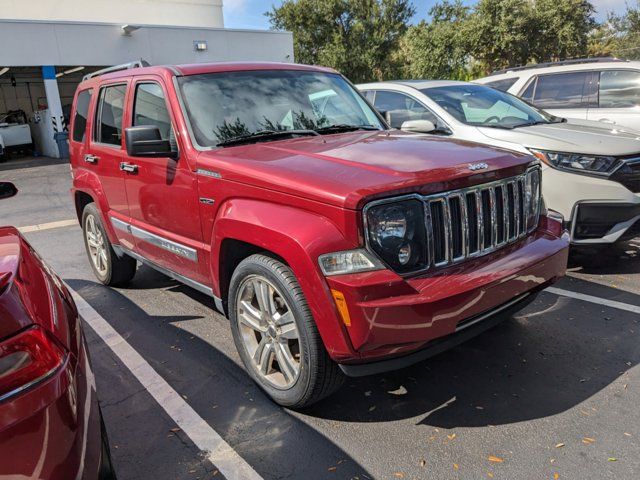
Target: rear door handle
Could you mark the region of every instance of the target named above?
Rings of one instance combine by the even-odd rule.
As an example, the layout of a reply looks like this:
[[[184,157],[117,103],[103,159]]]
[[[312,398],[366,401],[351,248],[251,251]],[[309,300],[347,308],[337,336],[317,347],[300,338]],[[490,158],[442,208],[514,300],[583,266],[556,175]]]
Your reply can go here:
[[[132,173],[137,173],[138,169],[138,166],[134,164],[130,164],[125,162],[121,162],[120,165],[120,170],[125,172]]]
[[[99,159],[99,157],[89,154],[85,154],[84,157],[84,161],[87,163],[96,164]]]

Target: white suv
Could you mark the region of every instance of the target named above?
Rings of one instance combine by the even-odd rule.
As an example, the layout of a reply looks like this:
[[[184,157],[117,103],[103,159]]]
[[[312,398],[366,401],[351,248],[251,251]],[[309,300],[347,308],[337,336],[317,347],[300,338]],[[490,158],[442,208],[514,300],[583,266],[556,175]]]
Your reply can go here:
[[[543,176],[542,189],[547,206],[563,215],[571,232],[572,243],[576,245],[603,246],[623,242],[640,234],[640,133],[630,129],[584,120],[557,117],[531,106],[514,96],[486,86],[465,82],[426,80],[411,80],[357,85],[365,96],[386,118],[392,127],[420,133],[449,136],[454,138],[482,143],[534,155],[543,162]]]
[[[640,61],[626,61],[613,58],[594,58],[590,59],[580,59],[507,69],[474,81],[518,96],[538,107],[558,116],[605,122],[640,130]]]

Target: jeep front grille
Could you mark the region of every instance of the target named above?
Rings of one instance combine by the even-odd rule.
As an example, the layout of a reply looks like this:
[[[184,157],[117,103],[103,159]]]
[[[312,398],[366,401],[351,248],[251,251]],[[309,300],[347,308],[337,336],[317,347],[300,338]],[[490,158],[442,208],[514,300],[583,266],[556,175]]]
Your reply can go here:
[[[526,174],[466,189],[451,191],[421,198],[425,205],[425,214],[429,253],[429,265],[437,267],[459,262],[468,258],[485,254],[514,242],[523,237],[537,225],[539,213],[540,170],[536,167],[528,170]]]
[[[455,264],[465,260],[487,254],[519,240],[537,227],[539,218],[541,199],[541,171],[538,164],[528,168],[523,174],[472,187],[425,196],[415,194],[371,202],[364,209],[365,225],[367,229],[367,247],[390,267],[400,273],[413,274],[433,268]],[[417,224],[424,227],[424,236],[408,223],[399,221],[384,223],[385,208],[391,209],[388,215],[399,215],[392,210],[394,204],[403,205],[405,209],[413,209],[423,213]],[[391,245],[403,246],[404,260],[414,261],[415,267],[405,267],[396,260],[397,256]],[[417,240],[403,240],[393,236],[394,229],[412,233]],[[392,239],[384,246],[379,237]],[[412,252],[416,241],[421,243],[419,249]]]

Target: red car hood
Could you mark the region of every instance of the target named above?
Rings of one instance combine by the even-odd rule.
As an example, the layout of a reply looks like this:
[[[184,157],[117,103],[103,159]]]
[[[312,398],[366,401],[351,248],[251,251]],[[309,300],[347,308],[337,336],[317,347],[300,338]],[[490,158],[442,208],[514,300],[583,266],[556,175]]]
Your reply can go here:
[[[395,194],[414,192],[428,194],[478,184],[520,173],[534,157],[473,143],[426,135],[419,135],[395,131],[375,131],[302,138],[230,147],[203,152],[198,160],[198,168],[214,171],[227,180],[246,183],[351,209],[359,208],[364,200]],[[475,163],[487,163],[487,169],[472,171],[468,166]]]

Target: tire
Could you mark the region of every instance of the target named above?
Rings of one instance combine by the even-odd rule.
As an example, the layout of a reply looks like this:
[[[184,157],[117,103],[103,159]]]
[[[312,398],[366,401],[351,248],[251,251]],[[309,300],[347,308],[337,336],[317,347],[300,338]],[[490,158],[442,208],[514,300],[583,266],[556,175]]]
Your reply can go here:
[[[337,364],[330,359],[318,332],[316,325],[295,275],[289,267],[274,258],[261,254],[255,254],[242,261],[232,275],[229,292],[229,317],[236,347],[246,369],[255,382],[278,404],[294,409],[306,407],[328,396],[337,390],[345,379]]]
[[[82,222],[83,236],[86,250],[90,264],[95,275],[101,283],[110,286],[116,286],[130,281],[135,275],[137,264],[136,260],[126,255],[118,258],[109,240],[102,223],[101,217],[94,203],[90,203],[83,209]]]

